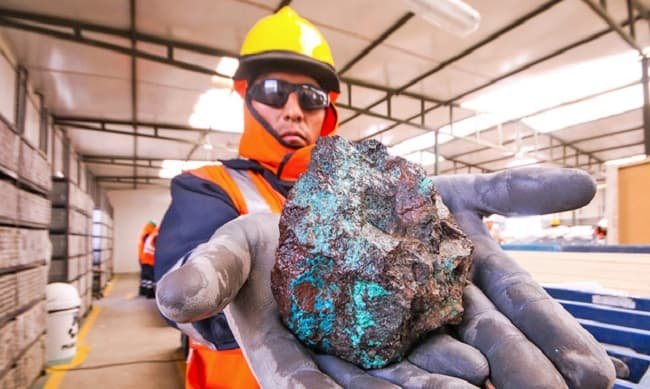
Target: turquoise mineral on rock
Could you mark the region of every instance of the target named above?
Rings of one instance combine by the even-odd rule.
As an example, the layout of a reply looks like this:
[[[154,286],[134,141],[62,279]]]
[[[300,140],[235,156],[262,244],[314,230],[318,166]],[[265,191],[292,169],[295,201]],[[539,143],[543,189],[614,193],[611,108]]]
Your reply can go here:
[[[379,368],[401,359],[421,336],[447,323],[459,323],[462,317],[462,293],[470,263],[472,244],[459,228],[431,182],[420,167],[401,158],[390,156],[383,144],[373,140],[353,144],[337,136],[320,139],[314,149],[309,169],[298,181],[288,196],[280,221],[280,241],[271,278],[273,292],[284,323],[304,344],[321,352],[332,354],[365,368]]]

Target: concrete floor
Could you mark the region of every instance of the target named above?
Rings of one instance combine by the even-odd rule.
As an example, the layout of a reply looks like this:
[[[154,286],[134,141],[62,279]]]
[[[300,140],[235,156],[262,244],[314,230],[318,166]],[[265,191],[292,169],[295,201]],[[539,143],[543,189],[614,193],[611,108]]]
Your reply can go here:
[[[54,389],[103,388],[174,389],[183,388],[185,366],[180,349],[180,333],[176,330],[168,327],[157,311],[154,300],[137,296],[139,279],[137,274],[120,274],[114,278],[112,284],[108,288],[106,297],[93,301],[93,309],[83,322],[79,334],[77,355],[72,362],[55,371],[49,368],[48,373],[37,382],[36,388]]]

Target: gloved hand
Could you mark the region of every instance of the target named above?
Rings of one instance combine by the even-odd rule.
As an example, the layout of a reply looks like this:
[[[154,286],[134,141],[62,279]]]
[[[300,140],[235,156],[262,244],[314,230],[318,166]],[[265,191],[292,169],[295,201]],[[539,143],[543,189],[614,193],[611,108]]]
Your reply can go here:
[[[279,215],[259,213],[240,217],[221,227],[209,241],[196,248],[185,265],[168,273],[157,283],[157,302],[160,310],[168,318],[178,323],[186,323],[205,319],[225,309],[228,324],[261,386],[267,388],[332,388],[341,386],[353,388],[397,388],[390,381],[400,383],[406,387],[465,388],[477,388],[467,382],[457,378],[430,373],[405,361],[396,366],[371,372],[381,378],[374,377],[361,369],[336,357],[316,355],[308,350],[282,325],[277,306],[270,289],[270,273],[274,263],[278,239]],[[479,376],[479,382],[484,381],[488,373],[487,362],[479,351],[447,336],[441,343],[440,352],[447,350],[447,358],[458,362],[459,366],[467,366],[471,376]],[[190,336],[194,335],[190,327],[180,325],[180,329],[187,329]]]
[[[435,187],[463,230],[474,243],[473,262],[470,278],[474,282],[465,288],[463,321],[457,329],[461,339],[468,344],[477,348],[488,358],[490,370],[490,378],[497,388],[567,388],[611,388],[616,377],[614,367],[603,348],[578,322],[544,291],[542,287],[492,240],[481,218],[494,213],[506,216],[533,215],[560,212],[585,206],[595,194],[595,184],[587,173],[574,169],[521,168],[492,174],[440,176],[433,178]],[[480,384],[476,377],[467,377],[468,368],[452,369],[459,364],[455,359],[445,359],[449,352],[429,343],[439,343],[439,336],[417,347],[407,358],[411,362],[429,371],[442,372]],[[356,368],[337,359],[329,365],[335,365],[340,374],[347,369],[352,375]],[[395,383],[395,367],[368,373],[383,376]],[[457,343],[450,339],[450,344],[457,348]],[[321,370],[331,371],[321,363]],[[384,371],[390,371],[394,376],[386,376]]]
[[[587,203],[593,195],[594,183],[586,174],[572,170],[521,169],[491,175],[444,176],[435,178],[436,187],[464,230],[476,245],[473,278],[479,287],[468,286],[464,303],[466,311],[459,332],[464,341],[482,350],[490,362],[490,378],[500,387],[566,387],[562,377],[547,358],[553,361],[571,387],[597,388],[612,386],[614,371],[604,351],[591,336],[587,333],[490,239],[480,217],[492,213],[513,215],[555,212],[576,208]],[[209,242],[198,247],[186,265],[168,274],[158,283],[158,304],[164,315],[177,322],[189,322],[212,316],[225,307],[230,326],[261,386],[276,387],[298,386],[311,387],[336,386],[329,376],[345,387],[390,386],[386,380],[405,387],[472,387],[466,382],[446,375],[458,376],[480,385],[487,375],[487,364],[479,351],[443,333],[437,333],[417,347],[403,362],[378,370],[366,371],[332,356],[312,355],[281,325],[270,289],[270,275],[277,243],[277,216],[257,214],[240,218],[222,227]]]
[[[435,177],[433,182],[461,228],[474,243],[473,263],[470,276],[474,284],[466,288],[464,298],[465,313],[459,331],[462,340],[480,349],[490,361],[491,378],[498,388],[548,387],[552,388],[561,387],[562,377],[571,388],[608,388],[614,384],[615,370],[604,349],[577,321],[544,291],[542,287],[492,240],[480,217],[495,213],[506,216],[534,215],[565,211],[586,205],[595,194],[595,183],[585,172],[574,169],[521,168],[487,175],[460,175]]]

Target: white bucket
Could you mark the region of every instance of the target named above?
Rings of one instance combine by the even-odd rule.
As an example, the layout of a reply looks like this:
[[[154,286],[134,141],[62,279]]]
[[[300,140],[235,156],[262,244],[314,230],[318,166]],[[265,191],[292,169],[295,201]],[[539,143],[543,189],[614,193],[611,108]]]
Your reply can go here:
[[[75,356],[77,348],[76,345],[80,319],[79,315],[81,302],[77,291],[75,287],[69,284],[63,283],[53,283],[47,285],[46,291],[48,316],[47,319],[47,360],[49,365],[60,363],[68,362]]]

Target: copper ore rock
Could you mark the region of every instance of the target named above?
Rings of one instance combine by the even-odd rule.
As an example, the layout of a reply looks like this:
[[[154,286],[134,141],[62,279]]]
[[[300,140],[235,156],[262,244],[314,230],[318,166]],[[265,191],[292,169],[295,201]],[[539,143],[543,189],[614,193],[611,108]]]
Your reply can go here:
[[[470,263],[473,246],[458,226],[428,177],[421,168],[401,158],[390,156],[383,144],[372,140],[353,145],[341,137],[329,137],[318,140],[308,170],[297,182],[288,197],[280,219],[280,241],[271,278],[273,294],[278,304],[283,322],[304,344],[319,351],[332,354],[365,368],[379,368],[402,358],[422,335],[447,323],[459,323],[462,317],[462,293]]]

